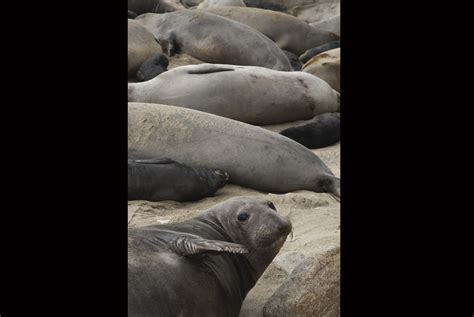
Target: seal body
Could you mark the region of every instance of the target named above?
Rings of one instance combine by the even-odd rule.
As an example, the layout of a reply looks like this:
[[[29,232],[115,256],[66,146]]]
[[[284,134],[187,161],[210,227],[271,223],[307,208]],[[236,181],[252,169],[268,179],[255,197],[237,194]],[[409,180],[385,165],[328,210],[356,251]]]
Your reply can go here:
[[[299,6],[293,8],[287,11],[290,14],[307,23],[312,23],[321,21],[329,19],[335,16],[340,15],[340,1],[327,1],[317,3]]]
[[[162,0],[128,0],[128,11],[140,15],[146,13],[159,13],[172,12],[178,10],[185,9],[185,7],[177,2]]]
[[[175,316],[238,317],[244,298],[279,251],[291,229],[291,223],[278,215],[273,204],[269,201],[254,197],[238,197],[226,201],[211,208],[197,217],[181,222],[163,225],[156,225],[129,229],[128,238],[128,316]]]
[[[142,83],[129,83],[128,100],[132,102],[157,103],[179,106],[206,112],[252,124],[261,125],[273,124],[313,118],[317,114],[338,111],[338,94],[324,81],[312,75],[302,72],[282,72],[259,67],[226,65],[218,64],[201,64],[178,67],[161,74],[153,79]]]
[[[165,14],[144,14],[139,16],[134,20],[140,22],[150,30],[157,39],[165,53],[169,56],[182,52],[208,63],[215,63],[258,66],[265,67],[277,70],[290,71],[291,67],[285,55],[277,45],[267,37],[249,26],[200,10],[182,10]]]
[[[337,35],[338,36],[340,36],[340,16],[339,14],[337,15],[332,17],[318,22],[310,23],[309,25],[314,28],[315,28],[320,31],[326,31],[331,32]]]
[[[316,116],[311,120],[302,124],[288,128],[280,132],[280,134],[289,138],[311,149],[323,148],[333,144],[340,140],[340,113],[327,113]]]
[[[172,200],[181,202],[188,201],[194,201],[214,194],[217,190],[225,185],[229,177],[227,173],[223,171],[203,168],[193,168],[168,159],[153,159],[141,160],[129,159],[128,164],[128,200],[144,200],[153,201]]]
[[[303,54],[299,57],[300,61],[303,63],[305,63],[313,57],[323,52],[334,49],[335,48],[339,48],[340,46],[340,41],[338,40],[339,41],[334,41],[326,43],[317,47],[312,48],[308,50]]]
[[[222,6],[229,6],[246,7],[245,3],[241,0],[205,0],[199,4],[197,8],[199,9],[211,7]]]
[[[337,35],[329,31],[312,27],[306,23],[291,15],[280,12],[256,8],[228,7],[212,7],[204,10],[204,11],[224,17],[252,27],[265,35],[276,43],[281,49],[289,51],[299,56],[307,50],[325,43],[339,39]]]
[[[165,54],[157,53],[148,59],[141,65],[137,71],[136,76],[137,81],[141,82],[149,80],[153,78],[166,71],[169,64],[169,61]]]
[[[128,19],[128,77],[134,77],[137,71],[141,64],[154,55],[162,52],[160,46],[157,42],[154,37],[143,25],[139,23],[134,20]]]
[[[319,54],[315,56],[308,61],[303,65],[302,71],[314,75],[328,83],[333,89],[339,92],[340,90],[340,48],[336,48]]]
[[[155,157],[159,155],[181,162],[186,165],[211,168],[227,171],[230,175],[229,182],[267,192],[288,192],[298,190],[307,190],[331,193],[339,198],[339,181],[319,157],[302,145],[276,133],[230,119],[190,109],[156,104],[128,103],[128,153],[140,157]]]

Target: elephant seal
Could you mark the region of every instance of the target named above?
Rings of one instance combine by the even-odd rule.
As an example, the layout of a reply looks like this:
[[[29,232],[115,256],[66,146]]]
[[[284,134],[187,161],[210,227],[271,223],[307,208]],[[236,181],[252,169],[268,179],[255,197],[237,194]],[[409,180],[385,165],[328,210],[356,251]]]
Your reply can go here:
[[[340,113],[327,113],[316,116],[311,120],[302,124],[282,130],[280,134],[293,140],[311,149],[323,148],[333,144],[340,140]]]
[[[331,50],[335,48],[339,48],[340,46],[340,41],[338,40],[339,41],[334,41],[326,43],[317,47],[312,48],[308,50],[303,54],[299,57],[299,58],[302,63],[306,63],[309,60],[314,56],[326,51]]]
[[[154,37],[143,25],[138,22],[134,20],[128,19],[128,77],[135,77],[137,71],[140,66],[144,62],[149,58],[154,55],[162,52],[160,46],[157,42]]]
[[[336,15],[336,16],[318,22],[310,23],[309,25],[314,28],[320,31],[324,31],[331,32],[335,34],[340,37],[340,15]]]
[[[202,10],[203,11],[224,17],[249,26],[257,30],[272,40],[280,48],[294,53],[300,55],[310,48],[318,46],[330,41],[339,40],[338,36],[330,32],[323,30],[319,30],[291,15],[279,12],[256,8],[234,7],[213,7]]]
[[[304,5],[325,2],[329,2],[340,1],[338,0],[244,0],[248,8],[249,7],[254,7],[268,10],[279,11],[286,11],[294,7]]]
[[[166,71],[169,63],[168,59],[163,53],[158,53],[151,57],[142,64],[138,70],[136,74],[136,79],[140,82],[149,80],[153,78]]]
[[[148,158],[160,155],[190,166],[211,168],[225,171],[230,174],[229,182],[246,187],[267,192],[282,193],[298,190],[331,193],[336,197],[340,197],[340,181],[330,170],[318,156],[299,143],[273,132],[257,127],[218,116],[194,110],[166,105],[137,103],[128,103],[128,154]]]
[[[339,92],[340,90],[340,48],[336,48],[319,54],[315,56],[303,65],[302,71],[314,75],[328,83],[333,89]]]
[[[299,71],[301,70],[303,65],[299,59],[299,57],[295,54],[289,51],[283,50],[283,51],[287,57],[293,70],[295,71]]]
[[[249,26],[200,10],[191,10],[187,9],[165,14],[143,14],[134,19],[147,27],[154,35],[167,55],[171,57],[175,53],[183,52],[205,62],[239,65],[261,66],[277,70],[290,71],[291,67],[289,62],[285,55],[277,45],[264,35]]]
[[[229,6],[246,7],[245,3],[241,0],[204,0],[204,1],[200,3],[197,7],[197,9],[220,6]]]
[[[318,3],[299,6],[293,8],[287,11],[287,13],[294,16],[303,21],[308,23],[312,23],[321,21],[326,20],[340,14],[340,2],[321,2],[323,3]]]
[[[258,197],[246,196],[233,198],[212,207],[198,216],[181,222],[128,229],[128,316],[179,316],[238,317],[243,301],[248,293],[280,250],[292,228],[291,222],[278,214],[272,202]]]
[[[171,12],[184,9],[186,8],[184,6],[175,2],[164,0],[128,0],[128,11],[131,11],[139,15],[146,13],[162,13]]]
[[[225,185],[229,177],[228,173],[218,170],[214,170],[203,168],[194,168],[186,166],[178,162],[172,160],[166,159],[141,159],[143,160],[131,159],[128,160],[128,200],[144,200],[153,201],[172,200],[180,202],[191,201],[195,201],[212,195],[219,189]]]
[[[282,72],[260,67],[227,65],[219,64],[198,64],[178,67],[161,74],[153,79],[145,82],[128,84],[128,102],[159,103],[189,108],[209,113],[256,125],[264,125],[310,119],[318,114],[338,111],[338,93],[331,88],[326,82],[312,75],[302,72]]]

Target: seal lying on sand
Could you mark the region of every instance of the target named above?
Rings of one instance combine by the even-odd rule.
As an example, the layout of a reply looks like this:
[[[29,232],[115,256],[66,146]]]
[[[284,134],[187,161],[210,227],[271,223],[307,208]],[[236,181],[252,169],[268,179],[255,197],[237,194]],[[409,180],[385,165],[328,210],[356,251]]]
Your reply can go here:
[[[302,72],[283,72],[260,67],[227,65],[219,64],[200,64],[179,67],[172,69],[146,82],[128,84],[128,101],[133,102],[155,103],[172,105],[189,108],[213,114],[256,125],[264,125],[310,119],[319,114],[329,112],[335,112],[338,108],[338,93],[324,81],[310,74]]]
[[[152,158],[160,155],[190,166],[197,166],[223,170],[230,174],[229,182],[263,191],[280,193],[301,190],[331,193],[338,197],[340,196],[340,182],[319,157],[302,145],[277,133],[230,119],[194,110],[166,105],[135,103],[128,103],[128,152],[131,156]]]
[[[155,225],[129,229],[128,234],[128,316],[179,316],[238,317],[243,300],[280,250],[292,228],[290,222],[278,215],[274,206],[270,201],[255,197],[236,197],[214,206],[197,217],[181,222],[163,225]]]
[[[289,138],[311,149],[315,149],[325,147],[334,144],[340,140],[340,113],[327,113],[316,116],[311,120],[302,124],[282,130],[280,134]]]
[[[289,51],[299,56],[307,50],[325,43],[340,39],[337,35],[329,31],[312,27],[306,23],[291,15],[279,12],[256,8],[240,7],[212,7],[201,10],[203,11],[218,15],[238,22],[249,26],[257,30],[275,42],[281,49]]]
[[[267,37],[251,27],[201,10],[192,10],[188,9],[165,14],[155,14],[149,13],[138,16],[135,20],[141,23],[149,29],[159,42],[164,52],[169,56],[183,52],[205,62],[238,65],[249,65],[265,67],[277,70],[290,71],[291,67],[285,55],[277,45]]]
[[[181,202],[188,201],[193,201],[213,195],[216,191],[225,185],[229,177],[226,172],[218,170],[212,170],[204,168],[192,168],[168,159],[146,159],[142,160],[128,159],[128,200],[144,200],[153,201],[172,200]]]

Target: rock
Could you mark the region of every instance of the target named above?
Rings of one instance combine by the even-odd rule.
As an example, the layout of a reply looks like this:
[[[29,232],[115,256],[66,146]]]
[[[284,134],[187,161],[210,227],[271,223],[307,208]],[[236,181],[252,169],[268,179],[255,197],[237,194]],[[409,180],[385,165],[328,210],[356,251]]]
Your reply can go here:
[[[281,270],[286,272],[289,276],[294,269],[294,268],[298,266],[305,258],[305,257],[302,253],[295,251],[289,251],[277,256],[273,261],[275,267]]]
[[[294,269],[289,277],[268,300],[263,309],[263,317],[291,316],[298,317],[314,316],[323,317],[335,317],[339,316],[340,298],[340,248],[337,247],[317,257],[310,257],[306,259]]]

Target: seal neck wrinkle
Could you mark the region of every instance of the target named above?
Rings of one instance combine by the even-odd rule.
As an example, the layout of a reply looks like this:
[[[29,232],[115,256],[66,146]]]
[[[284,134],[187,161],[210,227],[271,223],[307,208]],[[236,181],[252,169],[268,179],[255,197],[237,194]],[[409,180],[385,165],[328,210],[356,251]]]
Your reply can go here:
[[[240,281],[239,285],[240,293],[243,300],[246,295],[255,285],[259,277],[258,273],[252,266],[246,255],[227,254],[226,256],[231,260],[238,274]],[[222,225],[219,220],[214,216],[211,221],[207,219],[201,218],[198,220],[211,228],[222,237],[223,240],[229,242],[233,243],[237,243],[226,233]],[[250,249],[250,253],[254,252]]]

